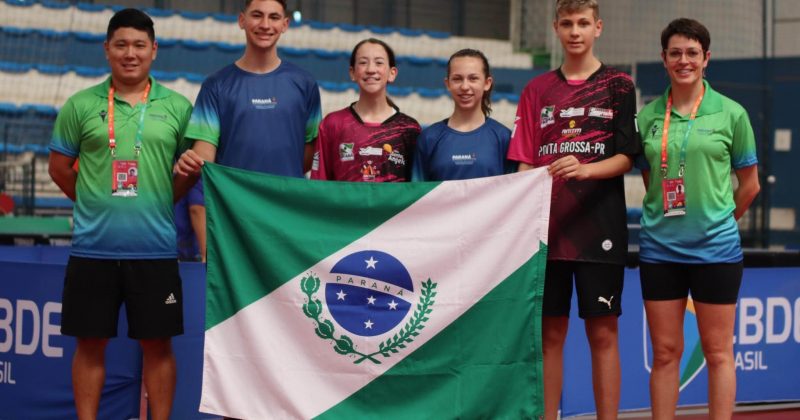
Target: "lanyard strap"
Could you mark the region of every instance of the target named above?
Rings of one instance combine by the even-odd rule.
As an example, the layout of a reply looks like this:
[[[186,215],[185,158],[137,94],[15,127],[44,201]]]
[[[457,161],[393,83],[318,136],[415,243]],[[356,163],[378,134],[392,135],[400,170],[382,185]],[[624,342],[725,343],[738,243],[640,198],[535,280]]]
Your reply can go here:
[[[116,144],[114,122],[114,112],[115,106],[114,97],[115,89],[112,84],[109,89],[108,100],[108,124],[109,146],[112,156],[116,156]],[[151,84],[148,82],[142,96],[142,101],[138,128],[134,142],[134,149],[137,159],[142,147],[142,137],[148,98],[150,92]]]
[[[671,119],[672,106],[673,102],[672,92],[670,91],[667,102],[662,133],[661,158],[661,169],[662,177],[666,179],[668,166],[667,160],[668,156],[667,150],[668,136]],[[686,150],[691,129],[696,118],[696,115],[705,93],[705,85],[697,98],[691,112],[681,147],[680,156],[680,165],[678,175],[682,179],[685,171],[685,166]]]

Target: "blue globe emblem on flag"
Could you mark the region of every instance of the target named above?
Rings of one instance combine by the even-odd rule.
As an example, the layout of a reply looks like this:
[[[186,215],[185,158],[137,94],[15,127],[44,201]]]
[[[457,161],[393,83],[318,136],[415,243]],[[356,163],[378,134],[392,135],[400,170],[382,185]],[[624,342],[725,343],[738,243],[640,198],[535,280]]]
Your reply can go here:
[[[332,277],[328,279],[325,288],[325,299],[327,308],[336,322],[345,329],[355,335],[369,337],[383,334],[399,325],[411,309],[414,289],[411,277],[404,265],[396,258],[384,252],[375,250],[367,250],[353,253],[343,258],[335,264],[331,271]]]

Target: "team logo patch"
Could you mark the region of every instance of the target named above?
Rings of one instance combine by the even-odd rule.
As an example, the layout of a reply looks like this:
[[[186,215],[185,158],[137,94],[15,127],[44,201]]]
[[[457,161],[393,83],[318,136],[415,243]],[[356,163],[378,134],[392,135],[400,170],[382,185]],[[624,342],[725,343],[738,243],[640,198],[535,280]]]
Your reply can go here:
[[[354,147],[354,143],[340,143],[339,148],[340,161],[354,161],[354,152],[353,154]]]
[[[657,124],[654,124],[651,128],[650,133],[651,131],[651,137],[655,137],[659,130],[659,128]]]
[[[560,118],[571,118],[585,115],[585,108],[581,107],[579,108],[569,107],[571,108],[561,110],[559,114]],[[594,108],[590,108],[590,110],[592,109]],[[590,115],[591,117],[591,112]]]
[[[588,116],[593,117],[605,119],[613,119],[614,115],[614,111],[610,109],[591,107],[590,106]]]
[[[681,391],[693,381],[706,365],[706,361],[702,349],[699,333],[697,326],[696,311],[694,307],[693,301],[690,297],[687,302],[687,306],[684,317],[683,329],[684,345],[684,351],[680,361],[679,390]],[[652,348],[646,316],[643,308],[643,324],[646,331],[643,335],[644,345],[644,361],[646,370],[651,373],[652,367]]]
[[[107,111],[103,110],[99,112],[99,116],[104,123],[107,115]]]
[[[251,103],[254,108],[266,110],[273,109],[277,106],[277,98],[272,97],[270,98],[257,98],[251,99]]]
[[[547,126],[555,123],[555,119],[554,115],[555,105],[549,105],[551,106],[546,106],[541,109],[540,116],[540,128],[543,128]]]
[[[368,160],[368,161],[362,164],[361,170],[362,176],[362,180],[366,182],[374,181],[380,173],[379,169],[374,165],[372,160]]]
[[[563,129],[561,133],[563,137],[574,137],[578,135],[583,131],[580,127],[576,128],[576,124],[575,120],[570,120],[568,129]]]
[[[367,250],[353,253],[339,260],[327,275],[317,276],[311,273],[301,279],[300,287],[307,299],[301,307],[304,315],[314,321],[316,335],[321,339],[333,342],[335,352],[352,358],[355,365],[367,360],[381,365],[379,357],[388,358],[402,350],[419,335],[432,313],[437,284],[431,281],[415,282],[403,264],[392,255],[378,250]],[[349,335],[356,336],[360,343],[370,343],[366,338],[379,337],[378,348],[361,349]],[[324,301],[316,297],[321,288]],[[338,333],[338,327],[345,331]]]

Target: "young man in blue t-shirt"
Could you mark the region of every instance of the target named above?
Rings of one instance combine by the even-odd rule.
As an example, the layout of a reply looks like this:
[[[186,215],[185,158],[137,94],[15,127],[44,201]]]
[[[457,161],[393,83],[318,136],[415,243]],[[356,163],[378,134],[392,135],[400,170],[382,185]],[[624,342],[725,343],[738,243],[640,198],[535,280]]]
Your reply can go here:
[[[175,167],[177,174],[189,177],[182,189],[188,188],[198,176],[205,160],[233,167],[285,176],[300,177],[309,169],[321,116],[319,88],[312,75],[300,68],[280,59],[277,54],[277,43],[289,25],[285,0],[248,0],[239,16],[239,27],[245,32],[246,46],[244,55],[234,63],[219,70],[205,81],[198,96],[186,136],[195,140],[193,148],[182,155]]]

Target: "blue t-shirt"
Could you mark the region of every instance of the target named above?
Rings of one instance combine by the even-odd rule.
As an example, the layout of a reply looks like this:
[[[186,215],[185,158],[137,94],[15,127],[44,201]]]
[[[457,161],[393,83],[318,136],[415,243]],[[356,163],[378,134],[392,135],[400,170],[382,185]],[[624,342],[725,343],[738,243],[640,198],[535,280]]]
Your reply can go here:
[[[200,180],[175,204],[174,213],[174,218],[177,235],[177,247],[179,260],[188,261],[199,261],[201,256],[199,246],[192,222],[190,212],[191,206],[204,206],[204,197],[202,180]]]
[[[474,130],[467,132],[460,132],[449,127],[447,119],[434,124],[423,130],[417,141],[416,156],[413,164],[412,181],[432,181],[466,179],[500,175],[513,172],[516,164],[506,159],[511,134],[510,130],[495,120],[488,117],[484,124]]]
[[[303,161],[305,144],[315,140],[321,117],[320,95],[318,86],[311,73],[283,60],[276,69],[266,74],[256,74],[245,71],[233,64],[226,66],[205,80],[198,95],[195,106],[186,134],[188,138],[205,141],[217,147],[215,163],[238,168],[285,176],[303,177]]]

